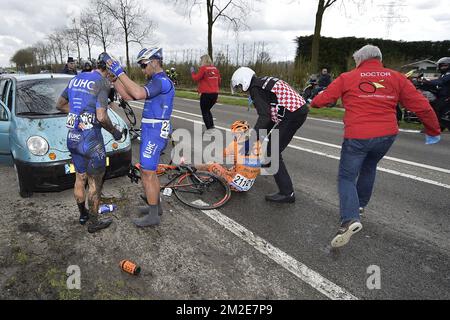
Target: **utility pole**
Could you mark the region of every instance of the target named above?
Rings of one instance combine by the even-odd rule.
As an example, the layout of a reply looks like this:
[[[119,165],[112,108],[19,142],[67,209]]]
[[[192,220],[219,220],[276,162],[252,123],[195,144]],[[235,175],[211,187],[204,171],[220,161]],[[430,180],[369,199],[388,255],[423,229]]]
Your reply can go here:
[[[374,21],[385,22],[386,32],[386,38],[388,39],[390,38],[392,29],[395,24],[400,23],[404,23],[409,21],[408,17],[398,14],[398,12],[402,12],[406,6],[403,4],[405,0],[399,0],[395,1],[391,1],[385,4],[379,5],[387,14],[377,17]]]

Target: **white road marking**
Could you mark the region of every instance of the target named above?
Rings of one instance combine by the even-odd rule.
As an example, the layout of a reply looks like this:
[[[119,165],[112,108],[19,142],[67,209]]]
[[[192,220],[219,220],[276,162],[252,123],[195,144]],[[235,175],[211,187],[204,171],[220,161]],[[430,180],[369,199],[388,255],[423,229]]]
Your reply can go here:
[[[304,282],[330,299],[335,300],[359,300],[354,295],[325,278],[321,275],[304,264],[298,261],[286,253],[244,227],[235,221],[224,215],[217,210],[201,210],[204,214],[247,243],[255,249],[269,258]],[[199,200],[197,202],[201,205],[206,204]]]
[[[401,159],[393,157],[384,157],[384,159],[409,165],[423,168],[431,170],[445,173],[450,174],[450,170],[438,167],[428,165],[415,162]],[[341,146],[324,142],[317,140],[309,139],[296,136],[293,136],[294,139],[308,142],[326,146],[341,149]],[[201,118],[201,116],[187,112],[181,111],[174,109],[174,111],[185,114]],[[214,120],[218,120],[215,117]],[[330,122],[327,120],[323,120],[328,122]],[[215,126],[219,129],[220,127]]]
[[[420,177],[381,167],[377,167],[377,170],[410,179],[421,182],[448,189],[450,189],[450,185],[445,184],[440,182]],[[327,153],[304,148],[289,144],[288,147],[298,150],[318,155],[337,160],[340,160],[340,157]],[[448,173],[450,170],[429,166],[424,164],[416,163],[405,160],[394,158],[386,157],[384,158],[393,161],[401,162],[418,166],[432,170]],[[172,117],[183,120],[203,125],[203,122],[198,121],[191,119],[186,118],[179,116],[172,115]],[[319,144],[336,147],[341,147],[336,145],[335,145],[317,141],[315,142]],[[215,126],[216,128],[221,130],[230,131],[230,129],[223,127],[219,126]],[[294,137],[298,140],[314,141],[316,140],[305,139],[307,138]]]
[[[329,120],[312,117],[308,117],[308,120],[312,120],[317,121],[331,123],[343,125],[343,122],[341,121],[333,120]],[[409,133],[420,133],[420,130],[401,129],[399,129],[400,132]],[[198,102],[198,100],[189,99],[185,98],[179,98],[186,101],[193,101]],[[217,103],[217,105],[223,106],[225,104]],[[345,111],[338,108],[335,109],[343,112]]]
[[[187,112],[174,109],[172,110],[175,112],[176,112],[192,116],[200,118],[202,118],[202,116],[197,114]],[[133,103],[138,103],[136,104],[144,105],[144,103],[137,101],[133,101]],[[213,120],[218,120],[215,118],[213,118]],[[138,109],[142,109],[144,108],[140,108]],[[136,108],[138,108],[137,106]]]
[[[428,165],[401,159],[393,157],[389,157],[387,156],[383,159],[410,165],[427,169],[444,173],[450,174],[450,170],[438,167]],[[339,149],[343,148],[339,145],[338,145],[327,143],[320,141],[294,136],[294,139],[313,143],[326,146],[331,147],[338,149]]]

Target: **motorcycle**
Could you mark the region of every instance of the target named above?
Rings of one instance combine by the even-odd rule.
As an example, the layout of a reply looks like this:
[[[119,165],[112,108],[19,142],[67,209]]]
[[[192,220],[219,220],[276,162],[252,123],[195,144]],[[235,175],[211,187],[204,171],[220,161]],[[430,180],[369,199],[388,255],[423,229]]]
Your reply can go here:
[[[448,108],[449,103],[441,100],[442,99],[437,99],[438,88],[434,88],[429,86],[424,83],[425,79],[421,73],[413,83],[420,92],[427,98],[434,110],[439,121],[440,126],[442,131],[446,128],[450,130],[450,111]]]
[[[301,94],[303,98],[307,101],[310,99],[312,100],[314,98],[313,93],[314,93],[314,89],[317,88],[318,84],[317,79],[313,77],[310,77],[305,87],[302,91]]]
[[[411,70],[404,75],[412,82],[412,83],[416,88],[429,102],[433,107],[433,103],[436,99],[436,92],[428,88],[426,90],[423,86],[424,75],[422,73],[416,76],[413,76],[415,70]],[[421,123],[420,119],[419,119],[415,113],[409,110],[405,109],[404,108],[402,116],[403,120],[408,123]]]

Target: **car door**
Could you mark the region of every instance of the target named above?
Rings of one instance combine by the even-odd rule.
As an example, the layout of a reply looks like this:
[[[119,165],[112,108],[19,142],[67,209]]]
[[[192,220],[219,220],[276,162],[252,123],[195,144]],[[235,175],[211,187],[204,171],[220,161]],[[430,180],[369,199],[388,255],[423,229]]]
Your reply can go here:
[[[10,139],[9,134],[11,123],[11,112],[9,107],[7,106],[8,98],[11,94],[10,91],[12,83],[9,79],[2,79],[0,82],[0,163],[12,164],[12,158],[10,148]]]

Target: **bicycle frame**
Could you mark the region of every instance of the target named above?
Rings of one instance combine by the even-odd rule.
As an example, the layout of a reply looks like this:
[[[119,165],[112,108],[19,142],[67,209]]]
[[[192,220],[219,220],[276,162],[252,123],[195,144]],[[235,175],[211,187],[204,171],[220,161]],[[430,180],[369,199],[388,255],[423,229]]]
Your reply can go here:
[[[165,170],[172,171],[179,171],[175,176],[170,178],[168,182],[163,185],[160,185],[160,190],[163,190],[167,188],[175,189],[179,188],[193,185],[202,184],[201,179],[195,174],[196,170],[189,166],[164,165],[164,172],[159,174],[160,175],[165,174]],[[141,178],[140,174],[136,173],[140,171],[140,165],[132,165],[129,172],[128,176],[133,183],[138,183]],[[186,184],[174,184],[175,181],[184,175],[190,173],[195,177],[197,181],[196,183]],[[158,170],[157,173],[158,175]]]

